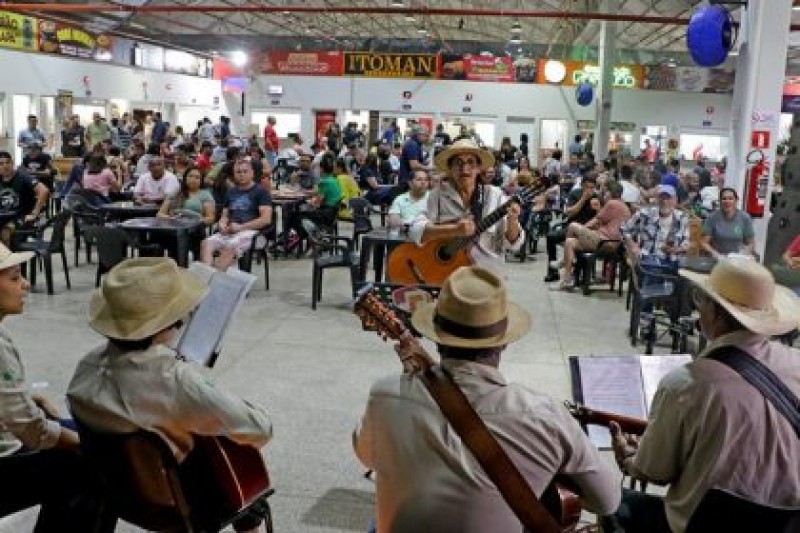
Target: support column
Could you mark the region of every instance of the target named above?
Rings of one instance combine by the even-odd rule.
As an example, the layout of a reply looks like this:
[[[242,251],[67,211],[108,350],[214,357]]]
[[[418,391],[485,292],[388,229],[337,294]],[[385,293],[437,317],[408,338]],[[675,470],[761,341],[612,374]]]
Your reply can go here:
[[[596,106],[596,128],[593,146],[596,160],[601,161],[607,157],[610,132],[613,90],[613,72],[616,56],[616,21],[602,21],[598,46],[600,77],[597,87]],[[614,13],[618,11],[618,0],[601,0],[601,11],[608,13]]]
[[[726,174],[726,185],[737,188],[740,198],[740,207],[744,208],[747,202],[746,179],[752,165],[747,163],[749,153],[752,161],[757,155],[752,150],[759,149],[764,153],[766,185],[760,192],[759,196],[764,201],[764,217],[754,219],[756,250],[763,258],[769,215],[769,201],[774,173],[782,91],[784,81],[790,22],[792,11],[792,0],[749,0],[746,10],[742,11],[740,34],[741,44],[736,66],[736,76],[732,112],[730,152]]]

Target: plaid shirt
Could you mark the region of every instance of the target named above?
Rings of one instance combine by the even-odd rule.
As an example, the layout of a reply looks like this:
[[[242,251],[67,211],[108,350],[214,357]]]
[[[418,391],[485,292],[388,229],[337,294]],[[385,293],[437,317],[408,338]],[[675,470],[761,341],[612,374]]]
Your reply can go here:
[[[689,217],[682,211],[673,209],[672,224],[666,239],[662,238],[659,231],[660,221],[659,210],[657,206],[642,209],[635,214],[621,227],[622,237],[629,238],[638,243],[642,253],[673,261],[677,260],[679,255],[683,255],[688,244],[689,234]],[[669,241],[673,241],[675,245],[683,250],[680,254],[664,254],[662,247]]]

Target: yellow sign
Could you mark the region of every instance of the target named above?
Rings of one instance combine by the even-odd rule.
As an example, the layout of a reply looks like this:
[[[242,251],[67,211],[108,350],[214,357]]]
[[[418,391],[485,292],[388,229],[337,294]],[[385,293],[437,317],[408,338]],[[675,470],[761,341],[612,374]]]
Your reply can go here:
[[[10,48],[23,50],[34,51],[38,49],[38,20],[33,18],[15,13],[0,11],[0,47]]]
[[[432,54],[414,54],[367,52],[345,52],[344,57],[344,75],[352,76],[411,78],[435,78],[437,74],[437,56]]]
[[[637,88],[640,83],[633,68],[629,66],[615,66],[613,69],[613,87]],[[601,76],[600,66],[587,64],[581,69],[577,69],[572,71],[572,84],[576,85],[584,81],[588,82],[593,85],[597,85]]]

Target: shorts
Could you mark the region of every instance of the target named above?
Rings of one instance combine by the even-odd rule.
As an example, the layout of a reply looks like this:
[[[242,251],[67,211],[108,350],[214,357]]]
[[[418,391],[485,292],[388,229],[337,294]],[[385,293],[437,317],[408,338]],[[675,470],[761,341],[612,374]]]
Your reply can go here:
[[[237,257],[240,257],[250,249],[253,237],[258,233],[256,230],[244,230],[231,235],[225,235],[216,233],[206,239],[212,247],[213,251],[216,251],[226,247],[231,247],[235,249]]]
[[[606,238],[598,232],[587,228],[581,225],[580,226],[576,225],[573,230],[574,234],[578,241],[579,249],[583,251],[592,251],[596,250],[598,243]]]

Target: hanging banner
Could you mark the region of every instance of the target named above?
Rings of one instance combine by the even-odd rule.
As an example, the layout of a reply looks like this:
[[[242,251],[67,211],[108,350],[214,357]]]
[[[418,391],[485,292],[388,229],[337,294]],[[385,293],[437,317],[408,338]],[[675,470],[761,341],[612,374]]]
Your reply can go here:
[[[708,93],[732,93],[735,79],[735,71],[720,68],[678,67],[660,65],[646,68],[644,88],[651,90]]]
[[[20,50],[35,51],[38,49],[37,38],[38,40],[38,19],[15,13],[0,11],[0,47],[11,48]]]
[[[319,76],[340,76],[342,72],[342,52],[307,52],[273,51],[265,54],[260,63],[260,73],[265,74]]]
[[[41,20],[39,24],[39,50],[43,52],[66,55],[86,59],[92,59],[100,61],[110,61],[112,57],[112,37],[102,34],[94,35],[80,28],[56,22]]]
[[[507,56],[479,55],[466,54],[462,55],[450,54],[441,54],[440,79],[479,81],[500,82],[513,82],[515,78],[515,67],[512,59]]]
[[[438,56],[431,54],[416,54],[357,52],[344,52],[344,75],[353,76],[395,78],[436,78],[438,74]]]
[[[564,67],[566,74],[560,85],[575,86],[584,81],[596,86],[601,76],[600,66],[591,63],[572,61],[564,61],[560,62]],[[619,88],[638,89],[643,87],[644,71],[642,65],[632,64],[614,66],[612,87]],[[545,80],[545,71],[544,67],[547,60],[539,60],[537,75],[537,82],[544,84],[554,84]]]

